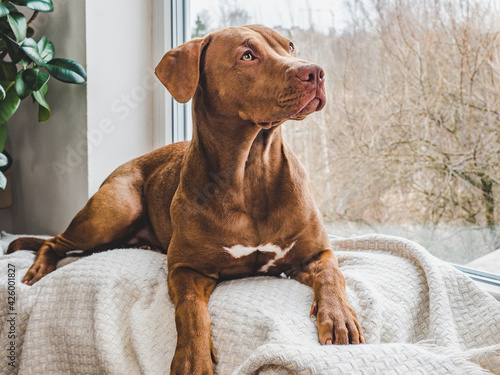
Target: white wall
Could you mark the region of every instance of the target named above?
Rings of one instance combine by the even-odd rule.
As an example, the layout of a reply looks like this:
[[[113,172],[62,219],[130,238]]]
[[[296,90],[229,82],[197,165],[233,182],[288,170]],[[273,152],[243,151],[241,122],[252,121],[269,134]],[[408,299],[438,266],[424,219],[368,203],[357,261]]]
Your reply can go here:
[[[87,84],[88,128],[89,149],[88,154],[89,182],[89,191],[92,195],[99,187],[102,182],[115,168],[134,157],[144,154],[152,150],[152,138],[153,90],[158,81],[154,75],[154,65],[152,59],[152,1],[93,0],[87,2],[87,66],[89,79]]]
[[[122,163],[152,150],[152,140],[153,86],[158,84],[153,75],[152,46],[152,0],[145,1],[91,0],[54,1],[55,12],[40,15],[33,25],[38,32],[35,38],[45,35],[56,45],[56,56],[75,60],[86,65],[88,76],[87,85],[67,85],[51,79],[47,99],[52,109],[51,119],[45,123],[37,124],[37,108],[28,98],[9,122],[9,136],[7,146],[14,159],[13,173],[14,205],[9,209],[0,209],[0,229],[15,233],[56,234],[64,230],[72,218],[99,186],[109,173]]]

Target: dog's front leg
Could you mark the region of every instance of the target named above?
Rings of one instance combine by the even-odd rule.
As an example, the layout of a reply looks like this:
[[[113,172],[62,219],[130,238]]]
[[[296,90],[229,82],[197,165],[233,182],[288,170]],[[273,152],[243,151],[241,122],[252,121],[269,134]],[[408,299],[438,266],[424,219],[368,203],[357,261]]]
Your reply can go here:
[[[314,292],[314,298],[311,310],[311,315],[316,315],[319,340],[322,345],[334,344],[355,344],[364,343],[364,339],[361,328],[356,313],[349,303],[347,299],[345,288],[345,280],[338,266],[338,263],[332,251],[328,250],[321,253],[316,259],[309,263],[293,277],[299,281],[312,287]]]
[[[189,375],[213,374],[213,365],[212,361],[217,362],[211,339],[210,326],[210,317],[207,305],[210,296],[216,284],[216,280],[205,276],[191,268],[174,268],[169,270],[168,279],[169,292],[175,306],[175,318],[177,333],[177,346],[171,366],[171,375]]]

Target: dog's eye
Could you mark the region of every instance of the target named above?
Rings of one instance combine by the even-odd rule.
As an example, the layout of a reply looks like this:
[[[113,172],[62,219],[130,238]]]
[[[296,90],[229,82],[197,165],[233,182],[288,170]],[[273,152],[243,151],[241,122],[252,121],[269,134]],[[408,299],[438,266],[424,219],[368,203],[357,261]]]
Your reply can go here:
[[[295,52],[295,48],[293,43],[291,42],[290,41],[289,48],[290,53],[294,53]]]
[[[255,57],[251,54],[253,53],[247,52],[242,56],[242,60],[245,61],[251,61],[255,59]]]

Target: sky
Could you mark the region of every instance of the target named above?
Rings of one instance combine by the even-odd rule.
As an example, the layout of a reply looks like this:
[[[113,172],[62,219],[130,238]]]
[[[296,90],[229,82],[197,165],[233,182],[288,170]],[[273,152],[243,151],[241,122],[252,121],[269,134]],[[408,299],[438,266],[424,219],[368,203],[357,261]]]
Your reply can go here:
[[[251,18],[251,23],[258,23],[269,27],[280,26],[286,28],[290,28],[296,26],[307,29],[312,21],[316,30],[327,33],[333,22],[337,30],[341,30],[345,25],[347,17],[347,12],[344,4],[344,0],[222,0],[228,2],[238,4],[239,7],[247,10]],[[194,0],[190,0],[191,14],[192,25],[196,19],[196,16],[203,8],[209,11],[213,26],[215,29],[220,13],[219,9],[221,0]]]

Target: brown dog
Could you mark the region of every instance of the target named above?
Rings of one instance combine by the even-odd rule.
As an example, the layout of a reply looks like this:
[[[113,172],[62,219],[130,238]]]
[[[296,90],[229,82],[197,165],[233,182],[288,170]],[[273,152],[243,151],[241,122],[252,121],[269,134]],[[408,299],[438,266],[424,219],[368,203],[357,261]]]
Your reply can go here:
[[[178,341],[171,367],[172,374],[208,374],[213,372],[212,359],[216,361],[211,340],[207,301],[219,280],[258,275],[288,275],[314,288],[314,298],[311,313],[316,314],[319,339],[322,344],[356,344],[364,341],[356,314],[347,300],[344,279],[332,250],[321,216],[313,200],[306,171],[282,138],[280,124],[289,119],[301,119],[323,108],[326,97],[323,70],[318,66],[298,59],[292,42],[262,25],[224,29],[186,43],[168,52],[156,68],[156,74],[177,101],[185,102],[193,98],[193,117],[194,129],[192,141],[169,145],[122,165],[108,177],[99,190],[76,216],[64,233],[46,241],[25,238],[12,243],[9,252],[24,248],[38,250],[35,262],[22,281],[31,285],[56,268],[57,261],[72,249],[95,250],[109,249],[125,243],[144,243],[167,250],[169,292],[174,303]]]

